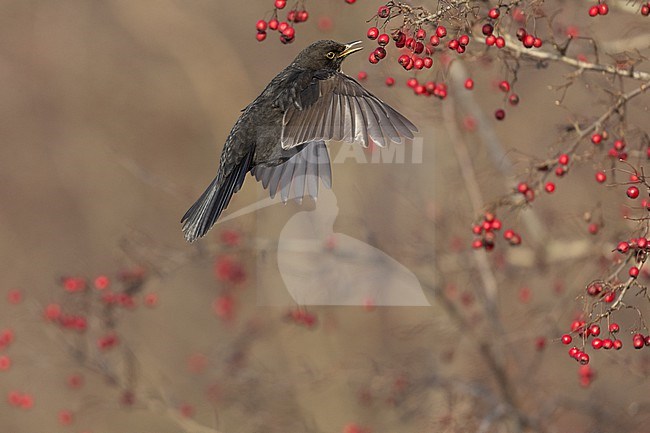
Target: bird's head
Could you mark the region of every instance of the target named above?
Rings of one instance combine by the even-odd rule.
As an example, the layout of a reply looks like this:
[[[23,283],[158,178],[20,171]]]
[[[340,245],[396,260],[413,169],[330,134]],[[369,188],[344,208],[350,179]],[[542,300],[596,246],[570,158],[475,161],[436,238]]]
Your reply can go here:
[[[293,65],[303,69],[314,70],[329,69],[339,71],[341,64],[346,57],[351,54],[364,48],[359,45],[362,41],[357,41],[346,44],[344,44],[329,40],[320,40],[303,49],[294,60]]]

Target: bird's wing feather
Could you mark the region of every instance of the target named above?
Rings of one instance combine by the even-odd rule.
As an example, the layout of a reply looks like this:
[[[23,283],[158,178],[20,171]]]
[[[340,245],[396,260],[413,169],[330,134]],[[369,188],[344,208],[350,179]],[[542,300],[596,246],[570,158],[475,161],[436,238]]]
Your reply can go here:
[[[278,192],[282,201],[286,203],[291,197],[300,203],[303,197],[309,196],[316,200],[318,193],[319,178],[327,188],[331,188],[331,169],[328,151],[324,141],[314,141],[301,146],[300,150],[285,162],[279,165],[273,166],[257,165],[251,171],[252,175],[261,182],[264,188],[269,190],[270,195],[273,199]]]
[[[319,140],[340,140],[348,142],[360,141],[363,146],[368,146],[370,140],[383,147],[390,142],[400,142],[402,138],[412,138],[417,129],[408,119],[365,89],[354,79],[342,73],[338,72],[324,76],[315,76],[297,95],[298,102],[287,106],[283,119],[283,125],[281,141],[283,149],[288,149],[306,143]]]

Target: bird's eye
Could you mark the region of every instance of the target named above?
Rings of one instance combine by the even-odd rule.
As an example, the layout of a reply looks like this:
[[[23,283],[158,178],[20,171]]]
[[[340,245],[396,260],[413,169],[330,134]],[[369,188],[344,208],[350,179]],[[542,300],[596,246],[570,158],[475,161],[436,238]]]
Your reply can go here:
[[[330,59],[334,59],[334,58],[336,55],[336,53],[334,52],[328,52],[326,55],[327,58]]]

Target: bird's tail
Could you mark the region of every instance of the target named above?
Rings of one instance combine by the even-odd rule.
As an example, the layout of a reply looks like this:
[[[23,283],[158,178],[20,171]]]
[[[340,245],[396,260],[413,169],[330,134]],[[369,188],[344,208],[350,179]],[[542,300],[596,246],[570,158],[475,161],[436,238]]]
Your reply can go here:
[[[204,236],[215,223],[223,211],[228,205],[233,194],[240,189],[249,170],[253,152],[249,152],[242,160],[228,175],[224,177],[219,173],[195,203],[190,207],[181,220],[184,237],[188,242],[192,242],[198,238]]]

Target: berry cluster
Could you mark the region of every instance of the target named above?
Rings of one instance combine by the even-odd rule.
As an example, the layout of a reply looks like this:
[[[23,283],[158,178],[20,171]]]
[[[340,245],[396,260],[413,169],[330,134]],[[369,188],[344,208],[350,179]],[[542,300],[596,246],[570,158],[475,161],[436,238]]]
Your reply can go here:
[[[607,15],[609,11],[609,6],[605,3],[599,3],[599,4],[591,6],[588,11],[589,16],[591,17],[595,17],[599,15]]]
[[[523,46],[526,48],[541,48],[543,44],[543,40],[533,35],[528,33],[525,28],[521,27],[516,32],[517,39],[522,42]]]
[[[288,321],[296,324],[310,329],[314,329],[318,323],[318,319],[316,315],[308,311],[303,308],[298,307],[293,309],[292,309],[286,313],[285,318]]]
[[[292,43],[295,39],[296,32],[294,25],[306,22],[309,18],[309,14],[304,5],[304,0],[297,2],[295,6],[287,12],[284,20],[280,21],[278,17],[280,11],[285,9],[287,5],[287,0],[274,0],[274,9],[270,20],[261,19],[257,21],[256,26],[257,33],[255,38],[260,42],[266,39],[268,30],[278,31],[280,35],[280,41],[284,44]],[[346,3],[353,4],[357,0],[345,0]]]
[[[268,30],[278,31],[280,34],[280,40],[283,44],[287,44],[293,42],[295,38],[295,29],[291,23],[296,24],[304,22],[308,20],[309,14],[302,4],[299,9],[297,5],[292,9],[287,12],[285,21],[279,21],[278,16],[278,11],[286,7],[287,0],[275,0],[273,14],[271,19],[267,21],[263,19],[258,20],[256,24],[257,33],[256,38],[260,42],[266,39]]]
[[[483,216],[483,221],[472,226],[472,233],[477,236],[472,243],[473,249],[485,248],[488,252],[494,249],[496,238],[496,232],[502,229],[502,223],[493,212],[485,212]],[[506,229],[503,234],[504,239],[508,241],[513,246],[521,244],[521,236],[511,229]]]

